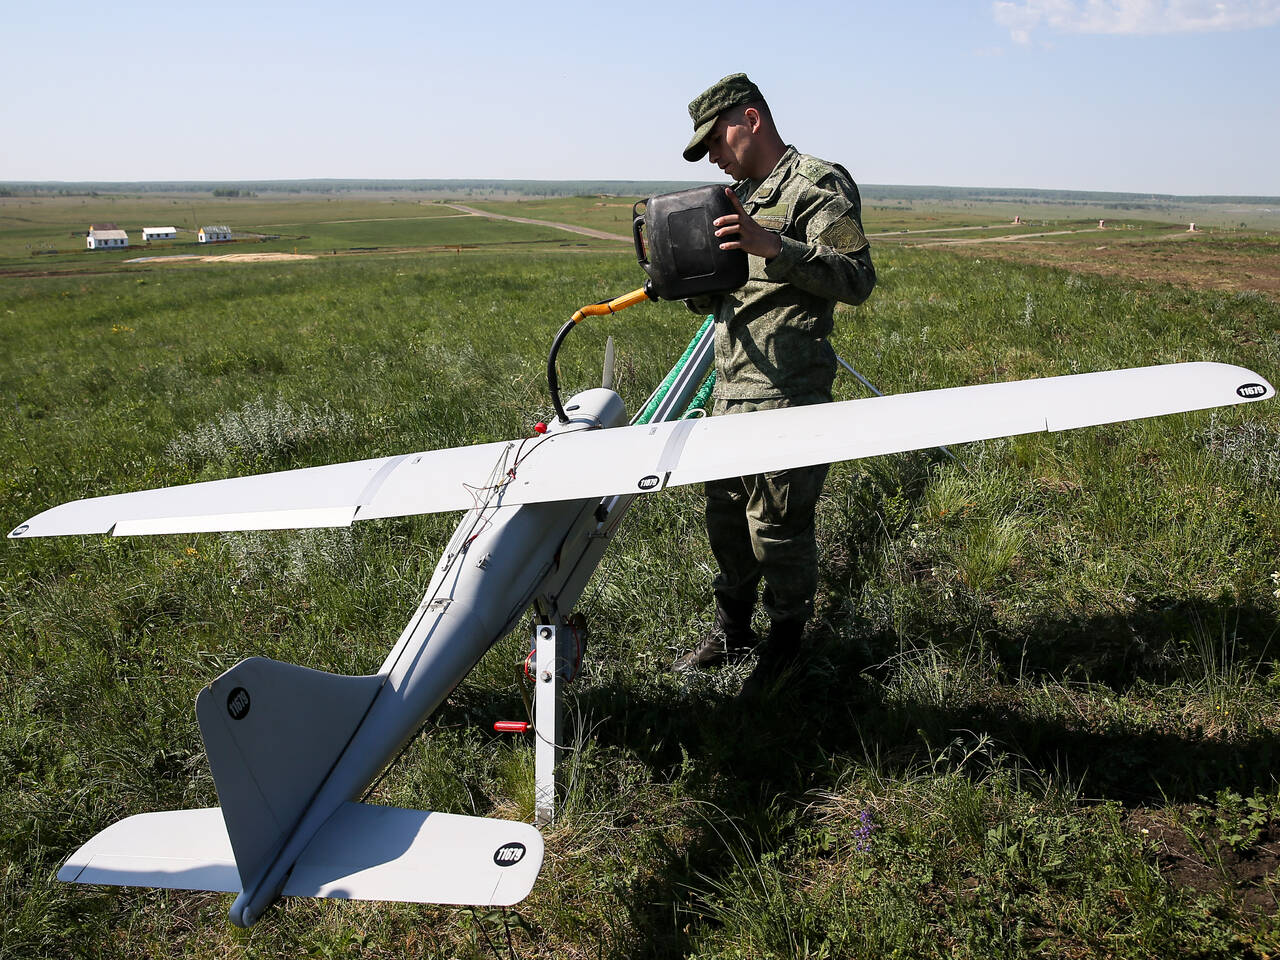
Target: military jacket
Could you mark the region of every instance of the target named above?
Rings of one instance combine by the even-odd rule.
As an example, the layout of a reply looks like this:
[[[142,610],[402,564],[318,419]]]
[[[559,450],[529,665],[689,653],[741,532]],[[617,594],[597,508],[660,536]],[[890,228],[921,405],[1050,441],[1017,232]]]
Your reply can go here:
[[[762,181],[743,180],[732,186],[748,214],[760,225],[779,234],[783,245],[778,255],[769,260],[749,255],[749,278],[745,285],[729,294],[687,301],[695,312],[715,314],[716,397],[721,399],[810,398],[819,393],[829,396],[836,369],[835,353],[828,342],[836,302],[859,304],[869,296],[875,284],[874,270],[860,218],[860,197],[855,183],[842,167],[798,152],[790,145],[771,173]]]

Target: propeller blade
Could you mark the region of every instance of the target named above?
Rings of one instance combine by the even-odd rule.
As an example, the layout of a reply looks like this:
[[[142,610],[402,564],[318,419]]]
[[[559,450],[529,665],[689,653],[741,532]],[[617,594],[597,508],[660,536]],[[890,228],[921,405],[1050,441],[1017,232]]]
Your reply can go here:
[[[607,339],[605,349],[602,382],[601,386],[605,389],[613,389],[614,381],[614,369],[615,347],[613,338],[610,335]]]

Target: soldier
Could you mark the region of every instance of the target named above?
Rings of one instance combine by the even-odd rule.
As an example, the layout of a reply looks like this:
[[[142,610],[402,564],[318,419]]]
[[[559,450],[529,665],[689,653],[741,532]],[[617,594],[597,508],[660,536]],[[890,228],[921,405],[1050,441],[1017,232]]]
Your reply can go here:
[[[873,291],[875,274],[860,219],[860,197],[855,183],[843,167],[800,153],[781,139],[768,107],[756,85],[740,72],[722,79],[688,104],[695,131],[683,155],[691,163],[705,156],[736,181],[727,191],[736,211],[714,221],[722,249],[743,249],[749,256],[749,280],[733,293],[687,301],[696,313],[715,313],[715,416],[830,401],[837,360],[829,341],[836,301],[860,305]],[[763,603],[771,625],[761,650],[757,677],[772,678],[796,658],[817,588],[816,506],[828,468],[823,465],[706,483],[706,522],[710,545],[720,570],[713,583],[716,613],[709,636],[674,665],[677,671],[705,669],[742,655],[759,642],[751,626],[760,580],[764,580]]]

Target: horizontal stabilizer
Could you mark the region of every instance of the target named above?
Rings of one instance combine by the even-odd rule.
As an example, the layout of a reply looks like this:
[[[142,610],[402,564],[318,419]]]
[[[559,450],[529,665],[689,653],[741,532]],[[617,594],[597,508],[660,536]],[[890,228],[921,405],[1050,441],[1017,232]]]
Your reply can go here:
[[[283,895],[470,905],[510,906],[527,897],[539,873],[544,853],[543,838],[534,827],[520,822],[348,803],[339,808],[300,856],[282,891]],[[123,819],[95,836],[72,855],[58,873],[58,880],[77,883],[238,892],[241,884],[219,807],[143,814]]]
[[[209,808],[149,813],[128,817],[101,831],[69,857],[58,873],[58,879],[65,882],[227,892],[239,892],[241,886],[231,845],[226,832],[221,809]]]
[[[283,889],[283,895],[475,905],[511,906],[527,897],[540,871],[544,852],[543,839],[536,828],[521,822],[385,807],[348,802],[336,811],[298,859]]]
[[[1255,372],[1228,364],[1197,362],[960,387],[736,415],[599,429],[566,429],[530,442],[501,442],[76,501],[47,510],[9,533],[13,538],[111,531],[117,535],[344,525],[359,520],[463,509],[476,505],[476,490],[496,489],[498,505],[599,498],[658,490],[670,486],[1014,435],[1076,428],[1269,399],[1276,390]]]

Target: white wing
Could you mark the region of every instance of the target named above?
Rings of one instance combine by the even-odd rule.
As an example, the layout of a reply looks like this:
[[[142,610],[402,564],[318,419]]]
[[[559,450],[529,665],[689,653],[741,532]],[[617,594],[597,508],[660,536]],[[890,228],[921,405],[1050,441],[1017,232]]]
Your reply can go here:
[[[45,511],[11,532],[10,537],[100,533],[120,535],[349,526],[360,506],[370,501],[391,474],[407,465],[412,468],[419,497],[434,505],[423,512],[464,509],[474,502],[461,480],[483,484],[509,443],[486,444],[184,485],[70,502]]]
[[[340,807],[298,859],[282,892],[285,896],[511,906],[529,895],[545,855],[542,835],[528,823],[378,806],[349,802]],[[59,871],[58,880],[77,883],[240,892],[241,882],[220,807],[139,814],[114,823],[76,850]]]
[[[667,486],[1041,431],[1055,431],[1268,399],[1276,390],[1255,372],[1233,365],[1199,362],[962,387],[714,418],[552,434],[535,441],[495,443],[218,481],[73,502],[45,511],[13,531],[9,537],[111,532],[115,535],[349,525],[351,521],[462,509],[474,505],[474,488],[493,487],[504,505],[601,497],[657,490]]]

